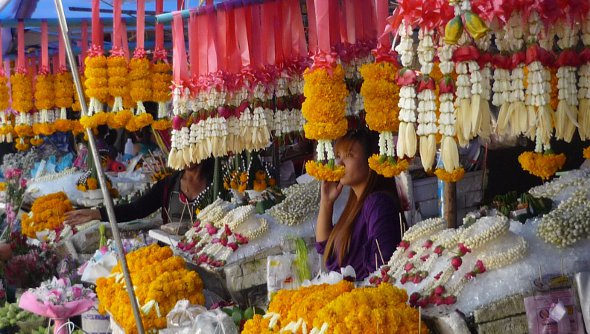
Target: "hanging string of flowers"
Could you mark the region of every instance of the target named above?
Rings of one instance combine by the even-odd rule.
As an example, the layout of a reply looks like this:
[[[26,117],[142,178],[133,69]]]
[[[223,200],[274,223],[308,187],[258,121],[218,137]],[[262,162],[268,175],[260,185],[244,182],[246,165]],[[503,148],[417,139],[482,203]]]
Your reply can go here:
[[[335,166],[335,157],[331,141],[340,137],[346,133],[348,125],[346,118],[344,117],[346,104],[345,100],[348,93],[344,80],[344,72],[341,65],[328,65],[330,68],[312,68],[305,71],[304,76],[305,83],[304,90],[305,100],[302,105],[302,112],[307,122],[304,126],[306,138],[318,141],[316,150],[317,156],[315,161],[307,161],[306,166],[307,173],[318,179],[329,181],[338,181],[344,174],[344,166]]]
[[[419,78],[417,90],[418,104],[418,125],[416,134],[420,137],[419,149],[422,166],[427,171],[431,170],[435,160],[436,154],[436,135],[437,130],[436,121],[436,94],[435,96],[436,83],[430,75],[434,65],[433,61],[435,52],[433,39],[434,31],[425,27],[420,29],[419,34],[419,41],[417,51],[418,57],[421,67],[422,76]]]
[[[41,135],[48,136],[54,133],[55,129],[53,126],[53,119],[50,119],[50,109],[53,117],[52,107],[53,108],[55,104],[55,96],[54,79],[49,67],[47,26],[47,22],[42,22],[41,30],[42,37],[41,54],[41,63],[37,75],[35,83],[35,106],[38,112],[37,112],[35,122],[33,125],[33,131],[35,136],[30,142],[35,146],[43,142],[39,136]]]
[[[13,128],[10,114],[8,109],[9,107],[10,97],[8,85],[9,83],[9,79],[6,75],[3,66],[0,69],[0,142],[6,142],[11,143],[13,139]],[[0,33],[0,39],[1,37],[1,31]],[[1,45],[0,50],[1,52]]]
[[[587,15],[582,23],[581,30],[581,39],[585,49],[579,53],[580,60],[582,64],[578,70],[578,74],[579,78],[578,83],[579,87],[578,94],[579,103],[578,124],[579,124],[578,131],[581,140],[584,141],[590,138],[590,15]]]
[[[68,70],[65,61],[65,45],[61,33],[59,33],[59,45],[58,64],[57,68],[54,68],[55,73],[54,77],[55,97],[55,107],[59,108],[59,115],[54,123],[55,130],[61,132],[68,132],[72,130],[74,125],[72,121],[67,119],[67,108],[73,107],[74,91],[74,87],[72,75]]]
[[[557,71],[559,95],[558,96],[559,101],[555,115],[555,137],[570,143],[577,126],[578,108],[578,96],[576,75],[579,59],[574,49],[578,42],[578,34],[580,27],[578,24],[570,24],[564,20],[560,20],[556,26],[557,42],[558,47],[563,50],[560,54],[557,61],[558,70]]]
[[[86,78],[85,82],[86,92],[90,101],[88,105],[88,114],[81,117],[80,122],[84,128],[89,128],[94,129],[107,123],[108,116],[104,111],[104,103],[106,103],[109,97],[107,59],[104,55],[102,44],[100,37],[100,0],[92,0],[92,44],[84,61],[85,65],[84,73]]]
[[[18,37],[18,54],[17,65],[15,70],[11,77],[12,89],[12,108],[18,112],[14,129],[15,132],[18,137],[15,146],[17,150],[22,151],[29,149],[29,142],[28,138],[33,136],[32,121],[29,113],[34,107],[34,100],[32,79],[25,66],[24,22],[19,22],[17,31]]]
[[[162,49],[163,53],[156,58],[157,53],[154,54],[154,61],[150,67],[151,71],[152,95],[153,100],[158,103],[158,119],[151,126],[156,130],[167,130],[172,126],[171,122],[167,117],[167,103],[169,103],[171,96],[169,86],[172,79],[171,67],[166,58],[166,51]]]
[[[416,74],[414,70],[410,68],[413,62],[414,55],[412,33],[412,25],[402,22],[399,29],[400,43],[394,48],[401,55],[401,64],[403,68],[399,70],[398,74],[397,83],[400,87],[400,97],[398,105],[400,109],[399,114],[400,125],[399,125],[397,147],[397,155],[401,158],[407,157],[412,158],[416,154],[417,142],[414,123],[416,122],[416,91],[415,87],[416,81]]]
[[[441,157],[443,164],[443,169],[438,168],[435,172],[438,177],[446,181],[455,182],[460,179],[459,176],[462,178],[464,171],[460,164],[458,149],[455,137],[456,132],[455,121],[456,123],[454,99],[455,85],[452,75],[454,65],[452,58],[455,48],[454,46],[450,45],[441,40],[441,45],[438,49],[438,56],[440,60],[440,67],[443,77],[439,83],[439,90],[440,112],[438,123],[439,127],[438,129],[439,133],[442,137],[440,151],[441,149]]]
[[[510,133],[515,136],[526,133],[535,122],[535,114],[530,112],[532,110],[525,107],[525,94],[524,90],[526,86],[527,73],[528,69],[525,66],[525,52],[522,50],[525,45],[524,41],[525,32],[522,26],[527,27],[523,23],[523,13],[519,10],[513,11],[507,24],[507,33],[506,37],[508,41],[509,49],[512,52],[511,91],[509,98],[508,115],[510,122]]]
[[[360,70],[363,80],[360,93],[363,98],[364,105],[366,113],[365,120],[369,129],[379,132],[379,154],[375,154],[369,158],[369,166],[379,174],[388,177],[392,177],[398,175],[402,172],[407,169],[409,163],[405,160],[397,160],[395,154],[395,145],[393,141],[393,131],[397,130],[399,126],[398,114],[399,92],[399,88],[395,82],[397,70],[395,54],[391,53],[389,58],[380,59],[378,55],[376,62],[363,65]]]

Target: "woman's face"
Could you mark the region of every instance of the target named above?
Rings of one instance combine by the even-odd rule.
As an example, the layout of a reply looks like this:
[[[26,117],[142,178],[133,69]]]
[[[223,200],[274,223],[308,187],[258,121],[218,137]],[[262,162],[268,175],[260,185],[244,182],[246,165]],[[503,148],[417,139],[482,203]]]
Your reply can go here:
[[[335,154],[337,163],[345,167],[345,174],[340,180],[340,184],[351,186],[359,185],[368,180],[369,172],[369,168],[366,155],[364,149],[360,143],[356,141],[346,141],[344,142],[337,142],[335,148],[336,150]]]

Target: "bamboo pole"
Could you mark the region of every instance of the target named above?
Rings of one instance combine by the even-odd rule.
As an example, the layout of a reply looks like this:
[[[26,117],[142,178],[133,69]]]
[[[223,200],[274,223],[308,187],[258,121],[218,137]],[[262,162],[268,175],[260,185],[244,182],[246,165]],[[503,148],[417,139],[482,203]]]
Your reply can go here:
[[[92,154],[103,196],[111,228],[117,247],[117,252],[126,283],[126,287],[136,322],[137,329],[139,334],[144,334],[144,330],[140,314],[138,303],[133,289],[133,285],[126,260],[124,250],[119,231],[114,211],[114,206],[113,201],[107,186],[105,174],[100,165],[100,160],[94,136],[91,129],[86,129],[90,148],[90,154]],[[79,99],[82,111],[82,115],[86,115],[88,111],[74,55],[68,35],[68,27],[63,8],[62,0],[54,0],[56,9],[58,16],[68,60]]]

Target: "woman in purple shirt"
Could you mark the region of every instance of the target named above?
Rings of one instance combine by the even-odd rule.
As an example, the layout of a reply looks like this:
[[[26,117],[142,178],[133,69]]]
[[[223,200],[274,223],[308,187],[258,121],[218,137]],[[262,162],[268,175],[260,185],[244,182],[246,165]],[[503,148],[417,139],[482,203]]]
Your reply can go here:
[[[382,264],[382,259],[387,262],[401,239],[399,218],[400,204],[394,178],[386,178],[369,169],[368,158],[377,150],[375,136],[366,129],[350,131],[336,142],[335,149],[336,161],[345,167],[345,173],[339,182],[323,182],[321,186],[320,208],[317,221],[316,236],[316,249],[323,257],[327,269],[333,271],[349,265],[355,269],[357,280],[362,280]],[[332,220],[334,204],[345,185],[350,186],[350,194],[342,214],[334,226]]]

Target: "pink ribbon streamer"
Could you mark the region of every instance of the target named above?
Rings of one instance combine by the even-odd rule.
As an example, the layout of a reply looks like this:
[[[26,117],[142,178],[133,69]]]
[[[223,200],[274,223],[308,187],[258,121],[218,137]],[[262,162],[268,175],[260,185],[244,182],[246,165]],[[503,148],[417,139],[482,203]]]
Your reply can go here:
[[[199,71],[199,50],[198,45],[199,41],[198,36],[198,27],[197,16],[196,12],[191,12],[189,19],[189,30],[188,34],[189,42],[189,60],[191,76],[193,78],[198,77]]]
[[[180,13],[177,12],[173,14],[172,28],[173,30],[173,76],[175,84],[181,86],[188,81],[188,67],[187,63],[185,46],[184,35],[184,24],[183,19]]]
[[[41,26],[41,63],[40,70],[39,74],[49,74],[50,69],[48,49],[48,32],[47,21],[42,21]]]
[[[24,22],[20,21],[18,22],[17,33],[17,69],[16,71],[20,73],[26,73],[25,50],[24,27]]]
[[[145,0],[137,0],[137,7],[136,28],[137,42],[136,49],[144,49],[144,45],[145,45],[144,41],[145,37],[144,35],[145,27]]]
[[[101,37],[101,32],[103,31],[101,27],[100,14],[100,0],[92,0],[92,43],[97,46],[102,44],[103,39]]]
[[[314,0],[306,0],[307,10],[308,16],[308,26],[309,40],[308,44],[310,53],[316,53],[318,46],[317,25],[315,13],[315,7]],[[347,1],[353,1],[349,0]]]

